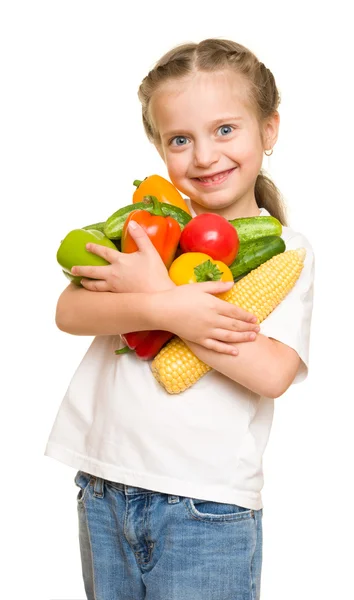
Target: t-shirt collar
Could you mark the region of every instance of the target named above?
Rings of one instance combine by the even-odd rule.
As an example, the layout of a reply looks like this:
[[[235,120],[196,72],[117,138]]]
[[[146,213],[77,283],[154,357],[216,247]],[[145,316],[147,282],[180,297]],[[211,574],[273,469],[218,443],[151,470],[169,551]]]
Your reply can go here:
[[[190,210],[192,217],[194,217],[196,216],[196,212],[192,208],[190,199],[185,197],[184,199],[187,205]],[[260,210],[260,212],[259,216],[270,216],[270,214],[263,206]]]

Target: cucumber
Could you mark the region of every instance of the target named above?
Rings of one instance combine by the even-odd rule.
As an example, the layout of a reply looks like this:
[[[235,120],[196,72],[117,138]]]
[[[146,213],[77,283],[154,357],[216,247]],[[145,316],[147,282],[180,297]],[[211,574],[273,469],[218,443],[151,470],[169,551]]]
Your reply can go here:
[[[265,236],[265,237],[241,243],[235,260],[229,267],[233,275],[234,281],[239,279],[274,256],[285,251],[286,246],[284,240],[278,236]]]
[[[254,217],[239,218],[229,221],[236,229],[238,234],[240,243],[249,241],[268,236],[280,236],[282,232],[282,224],[275,217],[269,216],[258,216]]]
[[[104,232],[104,228],[105,222],[99,222],[94,224],[85,226],[86,227],[82,227],[82,229],[87,230],[91,229],[92,230],[97,230],[102,232],[102,233]]]
[[[153,213],[154,205],[152,201],[143,201],[123,207],[114,213],[106,220],[103,231],[105,235],[112,240],[116,240],[121,238],[124,224],[130,212],[140,209]],[[179,207],[165,203],[161,203],[160,206],[162,212],[165,217],[169,216],[175,219],[179,224],[182,231],[184,227],[192,218],[189,214]]]

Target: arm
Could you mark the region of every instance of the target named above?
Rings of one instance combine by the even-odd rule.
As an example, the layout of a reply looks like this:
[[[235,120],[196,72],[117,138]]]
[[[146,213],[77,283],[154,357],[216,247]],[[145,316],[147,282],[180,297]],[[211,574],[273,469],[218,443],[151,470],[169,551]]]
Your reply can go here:
[[[61,330],[74,335],[86,335],[90,336],[103,335],[116,335],[134,331],[152,329],[151,315],[153,314],[153,295],[149,293],[126,293],[102,292],[98,293],[70,284],[63,292],[58,300],[55,319],[57,327]]]
[[[246,343],[231,344],[238,348],[239,352],[237,356],[222,354],[208,349],[195,343],[183,340],[198,358],[217,371],[243,386],[260,395],[272,398],[277,398],[285,392],[293,381],[299,366],[300,358],[296,351],[284,344],[278,341],[260,334],[252,344]]]
[[[138,226],[134,235],[139,251],[129,254],[122,253],[99,245],[88,245],[87,250],[95,252],[107,260],[110,265],[98,267],[74,267],[74,273],[84,278],[80,288],[71,283],[60,296],[57,307],[56,320],[57,325],[61,330],[78,335],[114,335],[143,330],[165,330],[219,352],[235,353],[238,351],[228,342],[238,342],[250,340],[259,329],[250,313],[213,296],[228,289],[233,284],[219,281],[200,283],[193,285],[176,286],[168,276],[168,272],[159,255],[143,229]]]
[[[267,397],[276,398],[283,394],[294,381],[299,382],[306,377],[309,360],[309,345],[311,318],[313,302],[314,256],[312,248],[307,239],[300,234],[295,234],[286,240],[287,249],[305,247],[307,252],[304,267],[300,277],[291,293],[284,300],[267,318],[261,325],[261,332],[252,344],[238,343],[233,345],[239,349],[239,355],[235,357],[229,356],[211,351],[197,344],[184,340],[193,352],[204,362],[221,373],[251,390]]]
[[[138,226],[138,230],[144,239],[139,246],[141,251],[127,254],[95,244],[87,244],[86,249],[106,259],[109,265],[100,267],[84,266],[74,266],[71,272],[82,277],[82,287],[71,284],[65,289],[59,298],[56,311],[56,325],[63,331],[76,335],[116,335],[136,331],[154,329],[151,319],[153,312],[153,292],[170,288],[173,284],[168,276],[167,270],[160,257],[142,228]]]
[[[217,351],[231,353],[238,350],[228,342],[246,341],[260,329],[253,321],[253,316],[242,309],[217,298],[213,295],[227,290],[228,283],[219,281],[202,283],[191,285],[177,286],[169,280],[169,288],[154,292],[136,292],[132,293],[96,292],[70,284],[59,297],[56,314],[56,325],[63,331],[76,335],[115,335],[144,330],[162,330],[169,331],[183,338],[212,347]]]

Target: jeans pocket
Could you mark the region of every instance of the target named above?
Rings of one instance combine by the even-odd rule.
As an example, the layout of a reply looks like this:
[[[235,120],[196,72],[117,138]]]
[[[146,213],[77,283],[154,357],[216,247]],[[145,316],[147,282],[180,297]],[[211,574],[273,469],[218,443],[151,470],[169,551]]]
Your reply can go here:
[[[82,471],[78,471],[75,477],[75,483],[80,489],[77,496],[77,502],[82,505],[84,501],[86,496],[87,491],[92,483],[94,478],[93,477],[93,476],[87,473]]]
[[[205,522],[232,522],[245,520],[254,518],[254,510],[233,504],[220,503],[218,502],[201,500],[192,498],[186,498],[185,501],[188,511],[193,518]]]

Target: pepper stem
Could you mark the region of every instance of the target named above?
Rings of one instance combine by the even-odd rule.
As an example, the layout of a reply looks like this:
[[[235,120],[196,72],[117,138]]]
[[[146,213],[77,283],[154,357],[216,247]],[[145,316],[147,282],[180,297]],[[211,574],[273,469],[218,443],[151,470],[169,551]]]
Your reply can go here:
[[[120,354],[124,354],[132,351],[131,350],[128,346],[124,346],[126,347],[123,347],[117,350],[115,350],[115,354],[120,355]]]
[[[161,207],[160,203],[156,196],[148,195],[143,197],[143,202],[153,202],[153,206],[152,213],[157,216],[164,216]]]
[[[193,268],[196,278],[197,282],[214,281],[220,280],[223,274],[223,272],[219,269],[217,265],[213,264],[210,259]]]
[[[142,182],[142,180],[134,180],[133,185],[137,187],[139,187]]]

